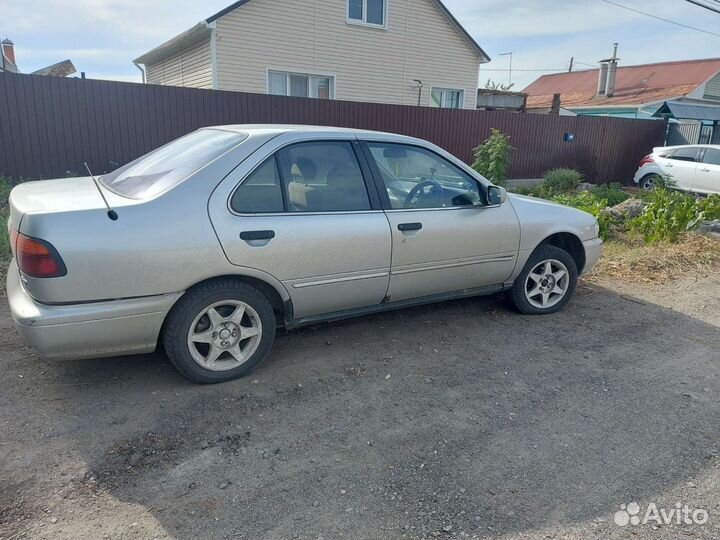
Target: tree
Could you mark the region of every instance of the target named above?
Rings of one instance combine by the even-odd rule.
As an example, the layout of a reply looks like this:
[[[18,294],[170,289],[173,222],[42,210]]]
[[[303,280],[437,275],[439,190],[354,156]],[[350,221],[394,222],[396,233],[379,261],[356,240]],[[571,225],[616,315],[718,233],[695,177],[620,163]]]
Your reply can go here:
[[[485,85],[485,89],[493,90],[506,91],[510,91],[514,87],[515,83],[506,84],[502,83],[495,82],[490,79],[489,78]]]
[[[510,144],[510,137],[498,129],[492,127],[490,136],[484,143],[473,149],[473,153],[475,160],[471,167],[496,185],[505,185],[507,179],[511,158],[511,154],[514,149]]]

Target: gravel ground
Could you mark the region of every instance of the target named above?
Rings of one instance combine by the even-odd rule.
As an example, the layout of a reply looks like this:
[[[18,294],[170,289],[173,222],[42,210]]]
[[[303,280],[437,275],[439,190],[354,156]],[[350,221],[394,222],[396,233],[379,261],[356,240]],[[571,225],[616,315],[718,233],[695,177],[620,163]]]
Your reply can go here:
[[[648,288],[608,282],[583,285],[564,313],[543,317],[517,316],[501,298],[469,299],[313,327],[278,336],[273,355],[249,378],[217,386],[194,386],[180,378],[161,354],[102,360],[58,363],[42,363],[15,335],[4,299],[0,299],[0,456],[0,539],[191,539],[570,538],[718,538],[720,532],[720,272],[711,276]],[[705,525],[615,525],[612,515],[634,500],[643,512],[651,502],[669,512],[677,502],[709,513]]]

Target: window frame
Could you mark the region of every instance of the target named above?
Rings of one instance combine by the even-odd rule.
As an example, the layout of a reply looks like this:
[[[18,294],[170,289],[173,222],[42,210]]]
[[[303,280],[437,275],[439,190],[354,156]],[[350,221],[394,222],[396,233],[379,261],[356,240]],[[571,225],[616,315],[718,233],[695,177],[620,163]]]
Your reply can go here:
[[[431,87],[430,98],[430,107],[435,108],[447,109],[452,110],[457,110],[464,109],[465,90],[460,88],[436,87]],[[459,92],[458,108],[446,107],[442,104],[445,102],[445,92]],[[434,106],[432,102],[432,93],[435,91],[441,91],[441,105],[438,107]]]
[[[290,141],[276,148],[261,158],[243,177],[231,191],[226,202],[226,207],[231,214],[238,217],[266,216],[292,216],[352,214],[365,213],[375,213],[383,211],[382,204],[369,163],[358,141],[354,139],[340,138],[320,138],[316,139],[307,139]],[[370,208],[365,210],[313,211],[294,212],[289,210],[285,179],[279,159],[279,153],[290,146],[308,143],[344,143],[349,144],[358,163],[368,196]],[[280,179],[284,210],[280,212],[265,212],[245,213],[236,211],[232,206],[232,201],[236,193],[248,178],[272,157],[274,159]]]
[[[383,30],[387,30],[388,26],[388,6],[389,0],[382,0],[383,4],[383,24],[367,22],[367,0],[362,0],[362,20],[351,18],[349,14],[350,8],[350,0],[346,0],[345,4],[346,6],[345,12],[346,20],[346,24],[361,26]]]
[[[678,161],[688,163],[699,163],[701,159],[701,153],[702,147],[694,145],[689,145],[684,147],[678,148],[674,150],[664,158],[673,161]],[[693,147],[695,150],[695,160],[685,159],[679,159],[674,156],[679,152],[686,149],[692,149]]]
[[[299,96],[291,96],[290,91],[291,84],[290,81],[291,76],[299,76],[307,78],[307,94],[306,98],[311,99],[325,99],[318,97],[311,96],[313,78],[320,79],[329,79],[329,95],[328,100],[335,100],[336,86],[336,75],[328,73],[313,73],[305,72],[301,70],[267,67],[266,70],[266,94],[287,97],[301,97]],[[271,89],[270,78],[272,73],[277,74],[281,74],[286,76],[286,94],[270,94]]]
[[[360,147],[368,163],[384,212],[409,212],[430,211],[477,210],[498,207],[488,203],[487,193],[490,183],[486,184],[477,177],[475,172],[470,173],[464,163],[462,166],[442,155],[433,149],[420,144],[382,139],[369,139],[360,141]],[[484,202],[482,205],[466,205],[429,208],[393,208],[390,201],[386,186],[382,178],[382,174],[369,148],[369,144],[376,144],[397,145],[421,149],[452,165],[461,171],[473,181],[477,183],[479,193]]]

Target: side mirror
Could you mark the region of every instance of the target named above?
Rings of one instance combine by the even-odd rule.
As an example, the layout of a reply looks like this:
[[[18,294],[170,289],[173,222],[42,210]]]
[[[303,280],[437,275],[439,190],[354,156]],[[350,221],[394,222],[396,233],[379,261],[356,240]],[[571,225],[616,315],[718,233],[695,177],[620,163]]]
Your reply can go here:
[[[507,199],[507,192],[505,188],[497,186],[492,185],[488,187],[487,194],[487,198],[488,206],[498,206],[504,203]]]

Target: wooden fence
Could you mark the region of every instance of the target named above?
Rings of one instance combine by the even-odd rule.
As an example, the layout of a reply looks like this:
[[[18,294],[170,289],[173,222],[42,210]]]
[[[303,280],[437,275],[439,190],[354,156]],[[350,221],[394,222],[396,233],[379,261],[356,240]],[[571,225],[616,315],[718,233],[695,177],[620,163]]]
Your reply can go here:
[[[82,161],[87,161],[95,172],[106,172],[184,134],[203,126],[224,124],[263,123],[313,124],[370,129],[410,135],[432,141],[469,163],[472,159],[472,149],[488,137],[491,128],[498,128],[509,135],[514,148],[510,178],[539,178],[549,169],[559,167],[577,168],[592,182],[630,182],[640,159],[663,141],[666,128],[665,122],[595,117],[565,117],[493,111],[452,110],[410,106],[323,100],[81,79],[69,79],[4,73],[0,75],[0,173],[15,178],[47,178],[83,173]],[[565,142],[566,133],[574,136],[574,142]]]

